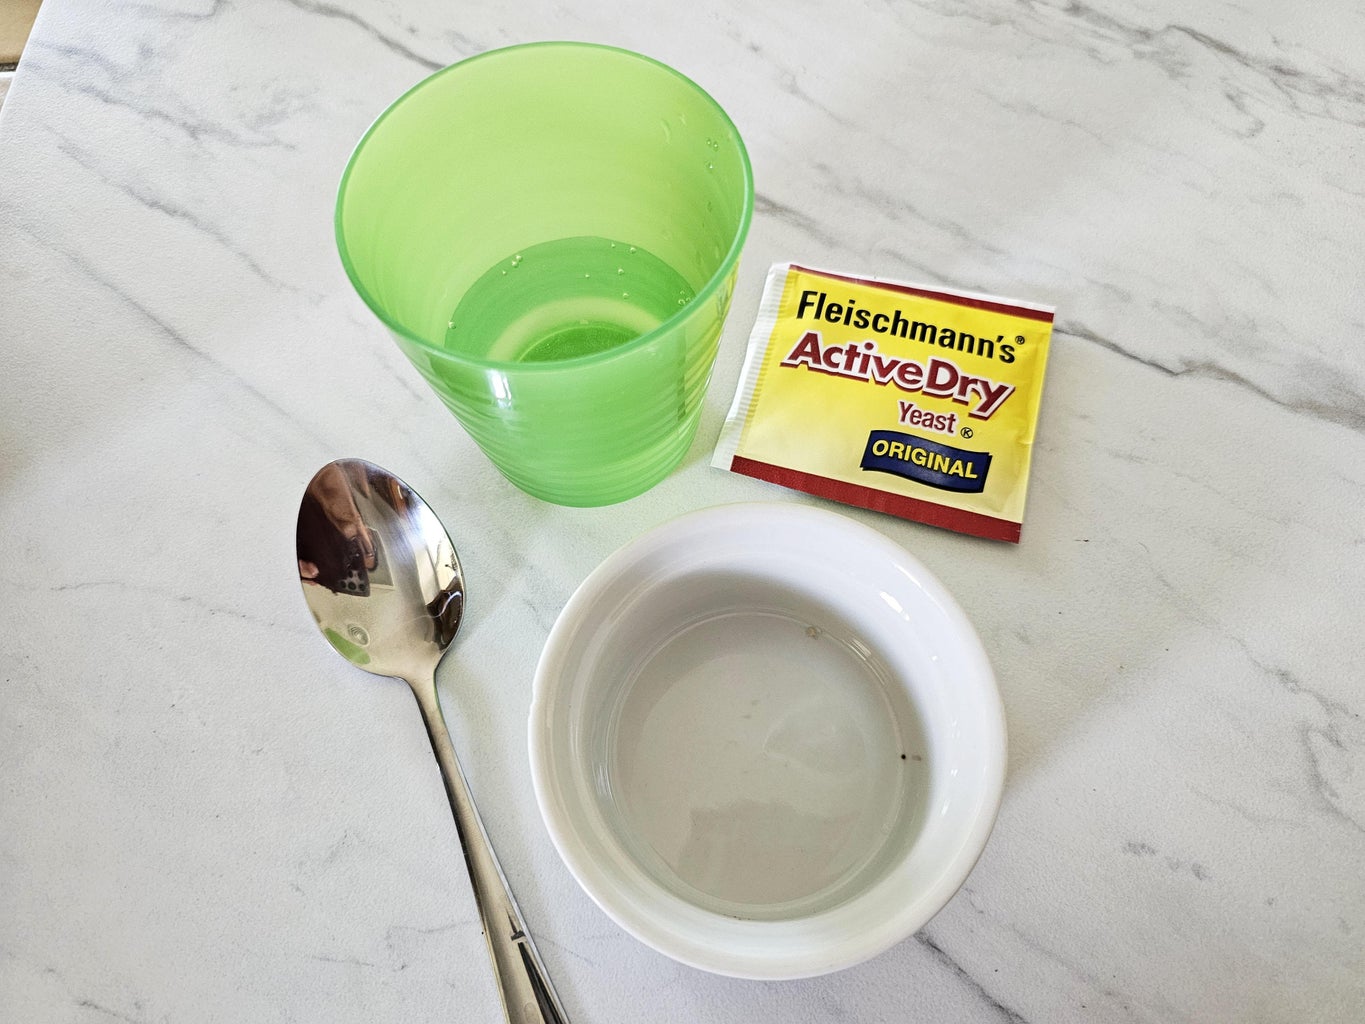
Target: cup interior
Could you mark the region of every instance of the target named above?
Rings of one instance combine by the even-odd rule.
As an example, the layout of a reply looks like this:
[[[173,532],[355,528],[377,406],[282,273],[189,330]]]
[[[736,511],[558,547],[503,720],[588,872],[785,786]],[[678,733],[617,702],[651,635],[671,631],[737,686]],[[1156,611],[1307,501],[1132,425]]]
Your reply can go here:
[[[654,60],[612,47],[573,43],[538,43],[491,51],[439,71],[400,98],[377,120],[355,150],[339,189],[336,227],[342,260],[358,292],[388,326],[411,340],[445,349],[455,321],[468,320],[466,357],[504,363],[525,358],[514,341],[544,325],[516,323],[519,310],[535,307],[535,291],[558,287],[554,278],[535,279],[527,295],[499,296],[519,280],[533,280],[539,265],[562,266],[595,301],[594,315],[617,316],[622,333],[643,334],[726,276],[737,259],[752,207],[751,172],[741,139],[725,112],[691,80]],[[455,315],[471,292],[495,297]],[[568,307],[537,316],[574,316]]]
[[[853,964],[913,932],[946,902],[977,858],[993,821],[1003,776],[1003,718],[989,665],[965,619],[938,583],[886,538],[839,515],[791,506],[731,506],[682,517],[618,552],[583,583],[553,629],[538,670],[530,730],[533,772],[541,807],[555,844],[586,891],[628,931],[669,955],[705,969],[747,977],[799,977]]]

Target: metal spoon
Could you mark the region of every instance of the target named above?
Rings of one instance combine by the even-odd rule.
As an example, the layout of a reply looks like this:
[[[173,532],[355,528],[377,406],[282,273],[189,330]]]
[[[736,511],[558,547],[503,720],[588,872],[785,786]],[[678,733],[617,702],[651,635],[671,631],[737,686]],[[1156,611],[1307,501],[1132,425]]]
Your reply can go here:
[[[409,684],[420,708],[445,785],[494,968],[506,1018],[512,1024],[565,1024],[567,1019],[525,925],[482,824],[454,750],[439,703],[434,677],[435,669],[458,630],[465,600],[461,567],[451,540],[431,509],[401,479],[366,461],[345,458],[322,467],[309,483],[300,508],[296,537],[300,577],[308,606],[328,641],[351,663],[371,673],[400,678]]]

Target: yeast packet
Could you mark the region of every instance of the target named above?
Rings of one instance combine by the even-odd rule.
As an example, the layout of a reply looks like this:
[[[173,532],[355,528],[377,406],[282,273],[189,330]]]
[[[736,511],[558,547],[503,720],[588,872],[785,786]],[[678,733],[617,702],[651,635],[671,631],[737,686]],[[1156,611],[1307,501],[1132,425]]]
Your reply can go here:
[[[769,272],[736,394],[714,454],[712,465],[833,500],[985,538],[1018,543],[1054,312],[1050,307],[947,289],[829,272],[788,263],[774,265]]]

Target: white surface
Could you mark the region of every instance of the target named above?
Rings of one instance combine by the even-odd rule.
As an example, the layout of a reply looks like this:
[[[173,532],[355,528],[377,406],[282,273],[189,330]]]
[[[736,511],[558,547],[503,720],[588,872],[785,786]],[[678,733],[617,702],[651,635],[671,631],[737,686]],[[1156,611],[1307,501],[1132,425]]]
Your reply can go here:
[[[860,963],[915,932],[956,892],[982,851],[999,807],[1005,760],[1004,710],[977,634],[942,585],[908,554],[874,530],[824,510],[748,502],[696,511],[656,528],[610,556],[571,597],[550,633],[536,673],[528,734],[533,785],[552,838],[574,876],[613,919],[656,949],[694,966],[739,978],[805,978]]]
[[[304,482],[328,458],[358,454],[393,468],[430,501],[456,536],[471,587],[467,621],[439,682],[493,840],[576,1022],[1358,1021],[1365,996],[1365,731],[1360,630],[1365,617],[1365,300],[1362,289],[1365,22],[1358,3],[988,2],[614,5],[164,0],[112,6],[47,0],[0,119],[0,535],[6,539],[0,715],[0,1019],[22,1022],[492,1021],[498,1013],[437,773],[409,695],[346,666],[316,634],[294,580],[291,527]],[[534,809],[524,742],[531,676],[549,625],[578,582],[621,542],[689,508],[737,500],[815,501],[708,467],[768,265],[786,260],[1042,301],[1059,309],[1022,545],[1013,548],[854,512],[913,553],[950,587],[978,628],[999,678],[1011,733],[1009,772],[998,827],[965,888],[921,933],[861,967],[810,982],[759,984],[708,976],[649,951],[605,918],[561,866]],[[642,498],[608,510],[560,510],[521,496],[485,465],[349,289],[332,247],[331,194],[352,144],[386,103],[433,68],[490,46],[555,36],[631,46],[674,65],[713,92],[746,136],[760,199],[696,446],[682,469]]]

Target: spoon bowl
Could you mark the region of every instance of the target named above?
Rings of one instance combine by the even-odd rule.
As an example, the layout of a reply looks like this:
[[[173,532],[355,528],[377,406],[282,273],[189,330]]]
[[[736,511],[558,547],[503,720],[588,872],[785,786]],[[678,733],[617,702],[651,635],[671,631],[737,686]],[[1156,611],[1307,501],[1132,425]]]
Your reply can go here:
[[[402,481],[368,462],[341,459],[322,468],[312,480],[301,504],[297,540],[305,600],[328,641],[353,664],[373,674],[403,678],[433,670],[458,632],[464,605],[463,573],[453,543],[430,507]]]
[[[326,640],[353,665],[373,674],[399,678],[408,683],[419,705],[452,809],[507,1020],[512,1024],[563,1024],[567,1020],[498,863],[455,754],[439,702],[434,676],[437,665],[455,638],[463,615],[465,596],[463,572],[453,542],[430,507],[402,480],[370,462],[345,458],[323,466],[309,482],[301,503],[296,530],[298,570],[307,604]]]

